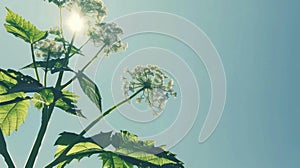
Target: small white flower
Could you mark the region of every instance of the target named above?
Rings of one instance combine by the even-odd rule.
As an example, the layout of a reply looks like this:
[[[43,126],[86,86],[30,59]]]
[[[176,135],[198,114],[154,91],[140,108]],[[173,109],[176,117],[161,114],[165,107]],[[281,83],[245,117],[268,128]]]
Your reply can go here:
[[[123,83],[123,89],[125,97],[129,97],[129,92],[134,92],[142,88],[144,89],[142,93],[136,100],[137,103],[141,103],[143,99],[148,105],[153,110],[154,114],[158,114],[163,111],[170,95],[176,98],[176,93],[173,88],[174,82],[170,78],[169,80],[167,75],[163,72],[155,65],[148,65],[144,66],[137,66],[131,71],[127,69],[125,71],[130,77],[122,77]]]

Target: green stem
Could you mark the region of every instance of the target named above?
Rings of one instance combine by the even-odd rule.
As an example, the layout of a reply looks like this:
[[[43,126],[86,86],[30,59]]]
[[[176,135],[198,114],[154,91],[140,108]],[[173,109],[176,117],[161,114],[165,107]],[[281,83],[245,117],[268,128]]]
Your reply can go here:
[[[92,39],[90,38],[80,46],[79,49],[80,50]],[[72,54],[71,53],[70,57],[74,56],[76,53],[76,52]]]
[[[48,52],[47,58],[45,71],[44,76],[44,87],[48,87],[46,86],[47,84],[47,77],[48,69],[48,65],[50,58],[50,52]]]
[[[100,49],[90,61],[81,69],[82,72],[85,71],[86,67],[87,69],[88,67],[99,55],[102,51],[106,45],[103,45]],[[62,86],[61,88],[63,89],[64,88],[71,84],[76,78],[77,76],[76,75],[67,82],[63,85]]]
[[[38,133],[38,135],[36,139],[33,147],[29,156],[28,160],[27,160],[25,168],[31,168],[33,167],[37,156],[41,145],[46,132],[49,121],[51,116],[54,109],[54,104],[53,102],[50,106],[46,106],[43,108],[42,115],[42,121],[40,129]]]
[[[63,37],[63,33],[62,20],[62,8],[60,5],[59,10],[59,26],[60,24],[59,30],[60,28],[61,37]]]
[[[105,47],[107,45],[103,45],[101,48],[89,62],[81,69],[82,72],[85,71],[86,67],[87,69],[88,67],[94,60],[98,58],[99,55]]]
[[[12,159],[9,154],[7,148],[5,140],[1,129],[0,130],[0,153],[4,158],[6,163],[9,168],[15,168],[15,166],[12,160]]]
[[[44,137],[47,129],[48,125],[50,119],[55,106],[55,102],[52,102],[49,107],[45,106],[43,109],[42,116],[42,123],[38,133],[38,135],[35,141],[34,145],[32,149],[29,157],[26,164],[25,168],[31,168],[33,167],[37,156],[42,143]],[[71,44],[69,47],[65,57],[65,61],[64,64],[66,65],[68,62],[69,56],[75,37],[75,32],[72,38],[71,43]],[[61,71],[59,74],[58,80],[57,80],[55,88],[58,89],[60,89],[64,71]]]
[[[41,126],[39,130],[38,134],[33,147],[31,151],[30,155],[26,163],[25,168],[31,168],[33,167],[40,148],[47,129],[49,122],[55,106],[55,102],[54,102],[49,105],[51,106],[46,106],[43,108],[42,117],[42,121]],[[67,64],[68,62],[69,57],[71,49],[72,48],[75,37],[75,33],[74,32],[71,43],[65,56],[65,63],[63,64]],[[64,71],[59,72],[59,76],[55,86],[56,89],[60,89]],[[60,6],[60,27],[61,35],[63,38],[62,17],[62,9]],[[33,45],[31,45],[31,48],[33,57],[34,67],[35,67],[38,80],[39,82],[39,79],[35,62],[33,50]],[[65,44],[64,47],[65,49]],[[45,84],[46,86],[46,81]]]
[[[90,38],[80,46],[79,49],[81,49],[92,39]]]
[[[74,41],[76,34],[75,32],[72,37],[71,43],[70,44],[67,50],[67,53],[65,55],[63,66],[66,66],[67,65],[69,60],[70,54]],[[61,84],[64,72],[65,71],[60,71],[59,74],[57,82],[55,87],[59,89],[61,89]]]
[[[46,168],[51,168],[64,161],[68,158],[67,155],[67,154],[71,149],[80,139],[83,135],[84,135],[93,127],[102,119],[120,106],[130,100],[145,89],[146,88],[142,88],[136,92],[129,97],[122,101],[117,104],[109,109],[99,116],[93,121],[83,130],[82,131],[76,139],[74,139],[73,143],[70,144],[56,159],[46,166]]]
[[[31,53],[34,67],[35,71],[35,74],[38,81],[40,81],[38,71],[37,69],[35,57],[33,44],[31,44]]]

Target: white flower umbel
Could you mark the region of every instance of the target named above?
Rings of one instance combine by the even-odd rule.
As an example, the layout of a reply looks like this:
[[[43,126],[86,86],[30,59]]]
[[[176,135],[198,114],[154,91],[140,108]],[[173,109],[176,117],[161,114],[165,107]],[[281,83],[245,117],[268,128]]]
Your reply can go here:
[[[51,59],[55,59],[60,58],[63,54],[64,52],[63,47],[63,43],[56,41],[55,38],[54,38],[49,37],[45,39],[38,42],[34,44],[34,51],[36,56],[43,59],[44,60]]]
[[[131,71],[127,69],[126,72],[130,75],[127,77],[122,77],[123,83],[123,89],[125,97],[129,97],[129,92],[133,93],[137,90],[142,88],[144,89],[141,95],[136,98],[136,102],[140,104],[144,100],[153,111],[155,115],[156,115],[163,111],[168,100],[170,96],[176,97],[176,93],[173,88],[174,83],[172,79],[168,79],[168,77],[165,73],[160,70],[158,66],[152,65],[147,65],[145,66],[137,66]]]
[[[127,45],[122,43],[120,38],[119,36],[123,34],[123,32],[121,28],[115,23],[101,23],[99,22],[91,26],[90,27],[88,33],[89,36],[96,46],[100,46],[104,45],[105,46],[104,51],[105,54],[108,55],[111,53],[120,51],[121,50],[125,50],[127,46]]]

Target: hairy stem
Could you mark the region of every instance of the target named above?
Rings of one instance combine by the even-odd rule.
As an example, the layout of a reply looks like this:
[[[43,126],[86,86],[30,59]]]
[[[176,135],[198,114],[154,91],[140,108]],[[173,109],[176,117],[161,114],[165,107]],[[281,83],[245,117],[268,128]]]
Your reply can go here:
[[[142,88],[136,92],[129,97],[120,102],[109,109],[99,116],[93,121],[79,134],[78,138],[74,139],[73,143],[70,144],[56,159],[46,166],[46,168],[51,168],[55,166],[61,162],[62,162],[68,159],[67,154],[71,149],[78,141],[84,135],[93,127],[102,119],[116,109],[120,106],[129,101],[133,98],[138,94],[144,90],[146,88]]]
[[[0,130],[0,153],[4,158],[6,163],[9,168],[15,168],[15,166],[12,160],[12,159],[9,154],[7,148],[5,140],[1,129]]]
[[[97,58],[102,51],[106,45],[103,45],[100,49],[90,61],[81,69],[82,72]],[[67,82],[63,85],[62,86],[61,88],[63,89],[64,88],[71,84],[76,78],[76,75]]]
[[[34,67],[36,77],[39,82],[40,80],[37,68],[35,57],[33,44],[31,44],[31,53]]]

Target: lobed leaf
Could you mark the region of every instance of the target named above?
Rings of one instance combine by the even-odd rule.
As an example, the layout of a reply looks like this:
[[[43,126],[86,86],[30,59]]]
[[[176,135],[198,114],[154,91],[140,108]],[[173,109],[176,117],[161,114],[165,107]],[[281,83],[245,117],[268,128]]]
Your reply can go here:
[[[33,99],[33,105],[40,110],[41,109],[46,105],[47,106],[49,106],[51,103],[55,103],[55,107],[59,108],[68,113],[79,116],[80,117],[85,117],[81,112],[81,110],[77,108],[76,104],[78,101],[79,95],[78,97],[75,93],[65,90],[61,91],[51,87],[52,88],[45,88],[43,89],[39,92],[34,94]]]
[[[78,159],[79,160],[83,157],[89,156],[93,154],[99,154],[99,158],[103,159],[103,167],[108,168],[132,168],[134,165],[138,167],[150,167],[183,168],[183,163],[176,158],[175,155],[168,151],[166,151],[161,147],[154,147],[154,141],[150,140],[139,140],[137,136],[126,131],[121,131],[120,133],[116,133],[112,136],[112,132],[105,133],[101,132],[101,133],[89,138],[85,138],[77,134],[64,132],[60,136],[54,145],[58,145],[57,151],[55,156],[58,157],[67,146],[77,141],[72,149],[68,152],[67,157],[69,159],[59,164],[64,166],[69,163],[74,159]],[[104,150],[103,146],[107,147],[111,145],[116,149],[112,150]]]
[[[57,157],[66,149],[69,144],[73,143],[74,140],[78,139],[78,143],[75,144],[67,154],[67,158],[68,156],[69,158],[62,162],[57,165],[57,168],[63,168],[73,160],[75,159],[80,160],[85,157],[89,157],[93,154],[102,152],[102,148],[97,144],[89,139],[84,139],[86,138],[82,137],[74,133],[64,132],[60,134],[60,136],[55,143],[56,146],[57,144],[57,149],[55,153],[55,157]]]
[[[10,10],[11,9],[6,8],[7,12],[6,18],[6,22],[4,25],[4,26],[6,29],[6,31],[24,40],[24,41],[32,44],[47,37],[48,34],[47,31],[44,31],[40,30],[35,26],[28,21],[24,19],[19,15]]]
[[[114,153],[107,152],[105,153],[100,154],[101,157],[103,162],[103,168],[133,168],[133,165],[132,164],[127,162]]]
[[[65,112],[85,118],[85,117],[81,112],[81,110],[77,108],[76,104],[78,101],[79,96],[72,92],[66,91],[68,90],[63,90],[62,93],[62,97],[61,97],[55,102],[55,106],[65,111]]]
[[[149,166],[152,167],[158,167],[165,166],[176,167],[180,168],[183,167],[183,163],[176,158],[175,155],[168,151],[166,151],[161,147],[156,147],[154,146],[155,142],[151,140],[139,140],[137,136],[126,131],[121,131],[120,133],[116,133],[116,134],[112,136],[112,145],[117,149],[113,152],[121,157],[121,158],[130,162],[135,165],[145,167]]]

